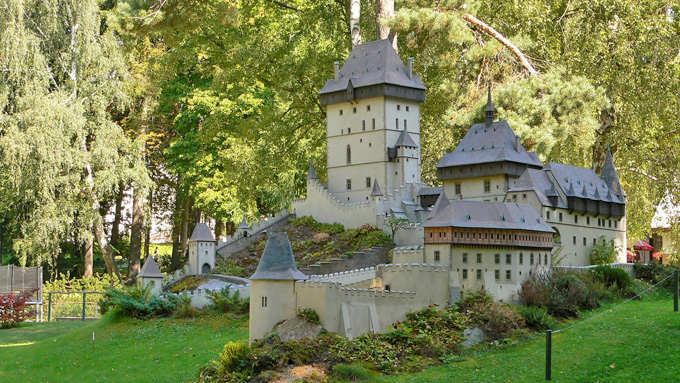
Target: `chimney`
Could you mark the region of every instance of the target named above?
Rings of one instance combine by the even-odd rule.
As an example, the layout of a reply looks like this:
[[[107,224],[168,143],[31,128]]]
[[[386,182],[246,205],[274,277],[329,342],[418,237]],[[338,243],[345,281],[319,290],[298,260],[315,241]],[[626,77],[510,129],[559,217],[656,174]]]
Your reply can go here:
[[[517,152],[521,151],[520,150],[520,145],[521,145],[520,141],[520,137],[521,136],[517,135],[515,137],[515,147]]]
[[[334,71],[335,75],[334,79],[336,84],[338,82],[340,77],[340,74],[339,69],[340,71],[339,65],[340,65],[338,61],[335,61],[334,64]]]
[[[413,77],[413,59],[414,58],[410,57],[407,59],[408,63],[408,75],[409,79],[412,79]]]

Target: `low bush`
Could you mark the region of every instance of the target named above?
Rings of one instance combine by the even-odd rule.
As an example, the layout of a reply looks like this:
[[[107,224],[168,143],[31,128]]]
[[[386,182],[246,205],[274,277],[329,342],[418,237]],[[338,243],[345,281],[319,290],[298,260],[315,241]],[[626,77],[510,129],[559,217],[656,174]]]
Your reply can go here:
[[[251,368],[250,365],[250,361],[251,351],[249,346],[243,342],[233,342],[229,341],[224,347],[217,361],[213,361],[218,367],[218,371],[223,374],[232,372],[241,373],[249,373]]]
[[[591,264],[596,265],[603,265],[615,262],[616,260],[617,251],[615,245],[611,242],[606,241],[604,236],[601,236],[598,241],[594,243],[590,253],[590,258]]]
[[[230,293],[229,286],[224,286],[220,291],[207,291],[209,301],[210,301],[208,308],[222,312],[229,312],[237,314],[244,314],[249,312],[249,298],[244,299],[240,299],[240,295],[238,289],[234,293]]]
[[[120,289],[114,288],[108,289],[104,294],[100,302],[100,311],[103,315],[110,310],[115,309],[119,311],[121,315],[139,319],[147,319],[153,317],[167,317],[173,314],[181,300],[179,296],[172,294],[167,295],[165,299],[151,293],[151,285],[141,286],[141,284],[137,284],[131,287],[124,287]]]
[[[545,308],[551,315],[564,318],[571,318],[580,316],[580,310],[590,310],[599,307],[599,303],[583,281],[574,275],[558,273],[535,273],[528,279],[523,282],[518,294],[521,301],[525,306],[541,307]]]
[[[345,231],[344,225],[337,223],[330,224],[324,223],[320,223],[316,221],[313,217],[309,216],[304,216],[299,218],[289,220],[290,223],[296,227],[301,226],[305,226],[315,231],[319,232],[323,232],[331,235],[335,234],[339,234]]]
[[[636,279],[640,279],[652,284],[653,285],[658,283],[674,272],[674,268],[654,262],[648,264],[636,263],[633,266],[634,275]],[[660,285],[665,288],[672,290],[673,286],[673,278],[668,278]]]
[[[194,318],[198,317],[201,313],[197,308],[191,306],[191,298],[185,295],[181,295],[178,300],[175,315],[178,318],[185,319]]]
[[[479,326],[491,340],[498,340],[510,337],[515,330],[525,327],[523,318],[517,311],[514,306],[494,302],[492,296],[482,292],[474,292],[469,294],[457,304],[457,310],[466,316],[466,323],[470,326]]]
[[[332,376],[336,379],[348,380],[352,381],[369,380],[372,376],[371,372],[359,364],[355,363],[356,364],[339,364],[334,366],[332,372]]]
[[[297,316],[304,319],[308,322],[314,324],[320,324],[320,318],[318,314],[314,309],[308,308],[302,308],[304,309],[299,309],[297,313]]]
[[[540,330],[551,329],[555,328],[556,324],[555,320],[548,313],[546,309],[542,307],[526,306],[520,306],[518,309],[519,314],[522,316],[527,327],[536,330]]]
[[[390,243],[393,239],[377,227],[370,225],[365,225],[357,229],[351,229],[341,234],[341,238],[348,241],[351,247],[357,250],[363,249]]]
[[[215,268],[211,272],[211,274],[219,274],[232,276],[239,277],[244,277],[244,269],[233,260],[231,259],[226,259],[219,261]]]
[[[27,302],[29,302],[35,293],[37,289],[32,289],[16,294],[11,293],[7,294],[0,294],[0,329],[6,329],[18,326],[23,321],[34,315],[34,310],[27,308]]]
[[[599,265],[590,272],[594,275],[595,279],[603,283],[608,288],[614,288],[625,291],[631,288],[632,284],[632,280],[626,271],[622,269],[613,267],[606,265]]]

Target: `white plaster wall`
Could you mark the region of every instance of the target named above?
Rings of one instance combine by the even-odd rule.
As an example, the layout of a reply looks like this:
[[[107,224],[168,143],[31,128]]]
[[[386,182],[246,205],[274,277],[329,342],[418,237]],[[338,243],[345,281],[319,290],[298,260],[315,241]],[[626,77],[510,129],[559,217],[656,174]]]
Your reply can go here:
[[[434,263],[433,260],[428,261],[425,256],[423,246],[403,246],[401,247],[397,247],[392,250],[392,263],[396,264],[417,263]]]
[[[391,291],[412,291],[416,292],[415,303],[421,307],[425,307],[434,304],[444,307],[448,304],[449,296],[449,268],[439,264],[432,264],[411,263],[407,264],[391,264],[378,266],[376,276],[376,284],[381,284],[380,288],[385,289],[388,285]]]
[[[496,175],[494,176],[490,176],[469,178],[454,180],[447,180],[443,181],[444,191],[449,199],[456,199],[455,186],[456,182],[461,184],[461,189],[462,199],[470,200],[489,201],[498,201],[502,202],[505,195],[505,175]],[[484,193],[484,180],[490,180],[490,193]]]
[[[199,275],[198,266],[198,242],[189,242],[189,269],[187,273],[189,275]]]
[[[424,240],[424,228],[420,225],[413,225],[413,227],[409,227],[400,229],[395,233],[394,240],[396,246],[402,246],[419,245],[423,244]]]
[[[260,339],[280,321],[296,317],[296,287],[294,281],[264,280],[252,280],[250,291],[250,315],[249,338],[250,343],[257,339]],[[263,307],[262,300],[263,296],[267,298],[267,306]]]
[[[215,251],[216,251],[214,242],[195,242],[197,245],[197,255],[198,261],[195,269],[197,274],[201,274],[202,272],[203,265],[207,263],[210,267],[211,271],[215,266]]]

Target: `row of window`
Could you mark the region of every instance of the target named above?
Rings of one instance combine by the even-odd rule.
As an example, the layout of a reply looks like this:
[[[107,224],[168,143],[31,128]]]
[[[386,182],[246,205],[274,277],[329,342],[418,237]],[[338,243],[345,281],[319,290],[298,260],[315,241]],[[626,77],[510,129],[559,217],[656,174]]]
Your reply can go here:
[[[544,253],[542,257],[539,252],[536,257],[533,253],[529,253],[529,264],[534,265],[535,261],[539,266],[543,257],[543,264],[546,265],[548,264],[548,253]],[[505,254],[505,265],[512,265],[512,254]],[[524,255],[521,251],[518,255],[518,264],[523,266],[524,262]],[[501,264],[501,254],[494,254],[494,264]],[[462,263],[467,265],[468,261],[468,253],[462,253]],[[482,264],[482,254],[477,252],[476,257],[476,264]],[[435,251],[435,261],[437,261],[438,251]]]
[[[585,237],[583,237],[583,246],[587,246],[587,238]],[[573,236],[573,245],[576,245],[577,243],[577,237],[575,236]],[[597,242],[597,238],[593,238],[592,244],[595,245]],[[611,239],[610,242],[613,246],[614,244],[614,239]],[[605,240],[603,237],[603,242],[604,244]]]
[[[458,232],[453,232],[453,238],[463,238],[482,239],[482,233]],[[514,234],[514,240],[527,241],[541,241],[543,238],[539,236],[520,235]],[[513,235],[509,234],[499,234],[495,234],[495,239],[513,240]],[[484,233],[483,235],[483,239],[494,239],[494,234]],[[439,232],[438,234],[439,238],[446,238],[448,233],[444,232]],[[432,230],[429,234],[429,238],[434,238]],[[472,237],[469,235],[472,234]]]
[[[366,111],[369,112],[371,111],[371,106],[370,104],[366,106]],[[396,106],[397,111],[399,111],[401,110],[401,106],[402,105],[398,104]],[[408,112],[410,111],[410,107],[408,106],[409,105],[405,106],[405,111]],[[356,114],[357,112],[357,107],[353,107],[353,114]],[[340,109],[339,111],[339,115],[343,116],[343,109]]]
[[[346,180],[347,184],[347,190],[352,190],[352,180],[353,179],[349,178]],[[371,186],[371,177],[366,177],[366,188],[370,188]]]
[[[396,130],[400,130],[400,123],[399,118],[395,118],[395,126]],[[407,119],[403,119],[403,130],[408,130],[408,121]],[[362,131],[366,132],[366,120],[362,120]],[[372,120],[372,130],[376,130],[376,121],[374,117]],[[347,130],[347,134],[351,134],[352,132],[350,127],[348,127]],[[345,130],[341,128],[341,135],[344,135]]]
[[[597,218],[597,226],[600,227],[618,228],[618,219],[611,219]],[[547,209],[546,214],[546,221],[551,220],[551,211]],[[563,213],[559,212],[557,216],[558,218],[558,222],[563,222]],[[574,223],[579,225],[579,216],[575,214],[574,217]],[[590,225],[591,217],[586,215],[586,225]]]
[[[481,280],[483,279],[482,269],[477,269],[476,272],[476,279]],[[507,280],[511,280],[512,278],[512,271],[510,270],[505,270],[505,279]],[[501,270],[494,270],[494,274],[495,280],[500,280],[501,278]],[[462,279],[468,279],[468,269],[462,269]]]

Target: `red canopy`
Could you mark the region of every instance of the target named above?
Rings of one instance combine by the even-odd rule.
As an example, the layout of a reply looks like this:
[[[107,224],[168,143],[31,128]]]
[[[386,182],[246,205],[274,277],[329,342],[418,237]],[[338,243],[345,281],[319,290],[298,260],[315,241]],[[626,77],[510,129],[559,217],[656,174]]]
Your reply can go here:
[[[658,259],[662,257],[664,255],[660,252],[656,252],[652,254],[652,256],[654,259]]]
[[[642,240],[638,240],[634,245],[633,247],[635,250],[654,251],[654,248],[648,243]]]
[[[634,262],[636,258],[636,254],[630,251],[627,251],[627,262],[630,263]]]

